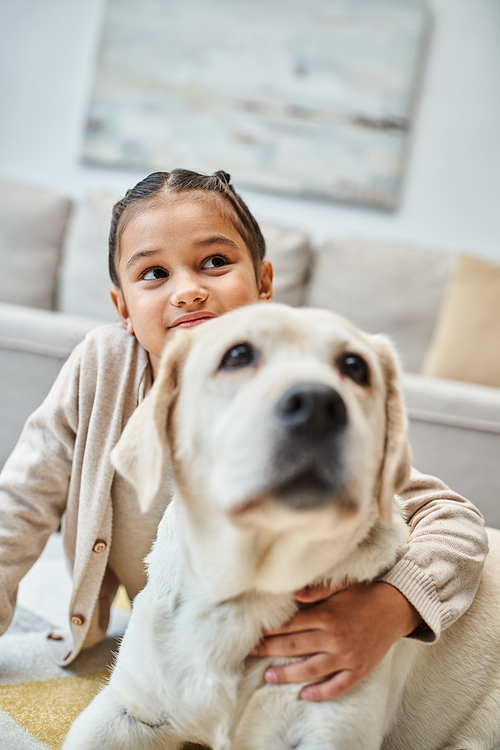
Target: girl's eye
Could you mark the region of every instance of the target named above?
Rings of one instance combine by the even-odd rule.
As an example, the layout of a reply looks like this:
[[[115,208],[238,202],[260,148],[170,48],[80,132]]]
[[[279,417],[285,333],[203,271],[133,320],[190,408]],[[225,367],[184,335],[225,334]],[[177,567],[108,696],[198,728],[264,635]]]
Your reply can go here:
[[[168,272],[164,269],[160,267],[156,267],[148,270],[143,274],[142,279],[145,280],[155,280],[169,277],[168,276]]]
[[[221,268],[225,266],[229,263],[229,259],[222,255],[216,255],[211,257],[204,263],[203,268],[206,269],[216,269]]]

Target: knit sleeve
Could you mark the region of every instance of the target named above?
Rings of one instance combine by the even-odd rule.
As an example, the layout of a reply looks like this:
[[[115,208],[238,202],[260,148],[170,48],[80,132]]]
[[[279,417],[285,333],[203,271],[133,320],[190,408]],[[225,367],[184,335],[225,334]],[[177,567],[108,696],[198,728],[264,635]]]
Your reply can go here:
[[[18,586],[20,581],[40,555],[50,535],[58,526],[65,509],[72,464],[74,441],[78,423],[78,398],[81,344],[65,363],[44,402],[27,420],[17,444],[0,473],[0,634],[6,630],[12,618],[16,604]]]
[[[405,519],[409,528],[409,537],[407,546],[397,564],[381,579],[397,588],[419,612],[424,622],[411,636],[424,641],[432,642],[438,639],[441,633],[461,616],[471,604],[477,589],[488,548],[484,519],[472,503],[452,491],[437,478],[421,474],[413,468],[408,485],[400,495]]]

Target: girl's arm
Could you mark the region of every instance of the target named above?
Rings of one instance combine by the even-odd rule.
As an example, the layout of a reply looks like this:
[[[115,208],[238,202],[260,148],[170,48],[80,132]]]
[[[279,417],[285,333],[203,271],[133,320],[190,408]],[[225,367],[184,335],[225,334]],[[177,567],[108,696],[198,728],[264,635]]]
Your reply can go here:
[[[0,473],[0,634],[6,630],[14,613],[19,582],[39,557],[50,535],[58,526],[65,509],[72,464],[73,450],[78,420],[79,349],[65,363],[45,401],[27,420],[17,444]]]
[[[381,660],[393,644],[402,637],[409,636],[432,642],[469,607],[476,592],[488,547],[483,517],[472,504],[452,491],[439,480],[412,470],[409,484],[401,495],[405,517],[410,531],[408,546],[396,564],[381,580],[371,584],[358,584],[339,592],[333,592],[323,587],[297,593],[296,597],[300,602],[317,603],[301,611],[285,626],[268,634],[252,653],[261,656],[308,656],[301,661],[269,668],[265,674],[266,681],[275,683],[323,681],[303,688],[301,697],[308,700],[327,700],[346,692],[366,676]]]
[[[404,554],[396,564],[382,579],[402,592],[421,615],[424,624],[412,636],[431,643],[439,638],[442,630],[446,629],[468,609],[476,593],[488,549],[488,543],[483,516],[473,504],[451,490],[440,480],[412,469],[409,485],[401,495],[404,515],[410,531],[408,546]]]

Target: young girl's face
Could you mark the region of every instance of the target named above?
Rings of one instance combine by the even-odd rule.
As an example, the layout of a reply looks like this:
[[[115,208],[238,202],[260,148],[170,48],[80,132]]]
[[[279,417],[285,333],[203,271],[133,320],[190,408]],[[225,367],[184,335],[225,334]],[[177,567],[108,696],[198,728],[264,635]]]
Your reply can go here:
[[[164,344],[171,331],[184,327],[191,327],[238,307],[261,300],[270,300],[272,296],[272,266],[267,260],[262,263],[258,281],[250,252],[245,242],[229,219],[223,214],[217,196],[184,193],[167,196],[160,204],[148,206],[127,222],[121,234],[117,267],[121,288],[111,289],[111,295],[121,320],[129,332],[134,334],[149,355],[155,377]]]

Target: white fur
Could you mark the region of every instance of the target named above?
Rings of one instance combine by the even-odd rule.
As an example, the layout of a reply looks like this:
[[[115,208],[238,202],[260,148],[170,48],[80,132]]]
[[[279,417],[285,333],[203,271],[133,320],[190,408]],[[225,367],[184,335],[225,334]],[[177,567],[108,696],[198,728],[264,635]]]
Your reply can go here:
[[[116,466],[137,488],[142,508],[150,507],[160,487],[163,463],[170,453],[177,490],[161,521],[156,542],[148,558],[148,586],[135,598],[132,616],[108,685],[75,722],[65,743],[64,750],[153,750],[179,750],[185,741],[199,742],[217,750],[428,750],[492,750],[500,746],[500,658],[491,659],[489,651],[500,648],[500,618],[485,620],[486,601],[493,597],[496,615],[500,607],[496,570],[500,570],[500,551],[494,554],[472,609],[432,647],[407,639],[394,646],[373,673],[349,693],[334,701],[313,704],[299,699],[300,685],[267,686],[261,677],[270,660],[247,657],[263,631],[283,624],[297,608],[291,591],[313,581],[371,581],[392,565],[407,534],[394,495],[409,475],[406,418],[397,379],[397,369],[389,344],[379,337],[370,337],[330,313],[308,310],[297,311],[275,305],[262,305],[238,310],[181,335],[168,346],[153,391],[133,415],[113,456]],[[274,449],[281,439],[273,417],[276,401],[290,386],[307,381],[334,387],[346,405],[349,421],[342,435],[342,482],[327,503],[297,510],[273,495]],[[240,342],[251,342],[260,355],[256,365],[231,372],[218,368],[224,352]],[[357,384],[339,372],[339,359],[344,351],[362,355],[370,367],[370,386]]]

